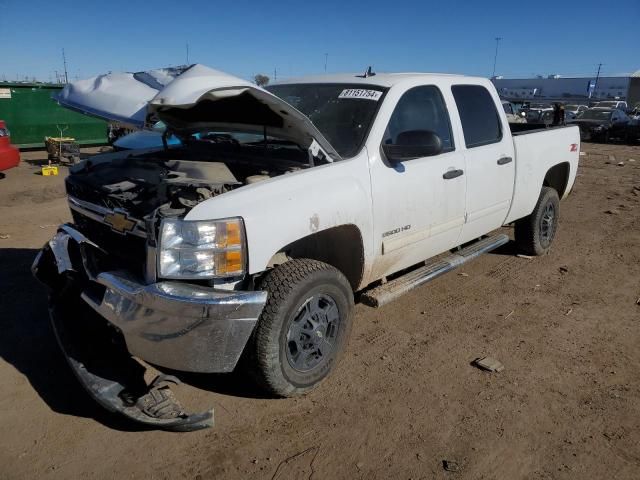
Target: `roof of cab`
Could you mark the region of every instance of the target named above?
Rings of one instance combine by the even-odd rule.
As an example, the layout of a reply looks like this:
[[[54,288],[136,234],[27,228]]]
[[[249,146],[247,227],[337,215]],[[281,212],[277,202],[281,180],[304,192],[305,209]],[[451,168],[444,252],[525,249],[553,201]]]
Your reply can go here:
[[[270,85],[299,84],[322,83],[343,83],[390,87],[396,84],[419,79],[424,79],[435,80],[440,77],[449,79],[453,77],[478,80],[482,77],[473,77],[453,74],[412,72],[410,73],[378,73],[363,78],[363,74],[352,73],[316,75],[292,78],[275,82]]]

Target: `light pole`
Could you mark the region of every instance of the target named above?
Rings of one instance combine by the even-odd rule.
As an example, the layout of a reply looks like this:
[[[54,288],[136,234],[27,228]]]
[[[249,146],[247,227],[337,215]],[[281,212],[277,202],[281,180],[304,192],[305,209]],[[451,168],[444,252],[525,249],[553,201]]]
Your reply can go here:
[[[596,78],[594,86],[594,92],[597,87],[598,82],[602,65],[604,64],[600,63],[599,62],[598,66]]]
[[[492,74],[492,78],[495,77],[495,73],[497,60],[498,51],[499,43],[502,39],[502,37],[497,37],[495,38],[496,44],[494,59],[493,70]]]
[[[62,50],[62,55],[64,68],[64,72],[65,84],[69,83],[68,82],[68,77],[67,68],[66,57],[64,47]]]

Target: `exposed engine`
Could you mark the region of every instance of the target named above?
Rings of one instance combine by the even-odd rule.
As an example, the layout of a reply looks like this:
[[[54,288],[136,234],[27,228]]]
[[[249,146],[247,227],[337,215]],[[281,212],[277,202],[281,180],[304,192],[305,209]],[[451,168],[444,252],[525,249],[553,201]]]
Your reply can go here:
[[[66,180],[67,193],[72,197],[111,209],[123,209],[135,218],[142,219],[157,209],[161,215],[182,215],[203,201],[247,184],[255,183],[275,176],[308,167],[303,161],[305,157],[302,152],[288,148],[265,148],[261,146],[244,146],[228,150],[222,155],[209,149],[196,153],[193,148],[175,149],[136,156],[90,160],[74,169]],[[273,159],[276,151],[280,157],[284,153],[293,159]]]
[[[110,254],[102,259],[102,271],[123,269],[142,278],[146,270],[147,246],[153,243],[162,217],[183,216],[197,204],[245,185],[262,181],[279,175],[309,167],[308,153],[288,144],[264,143],[243,145],[227,142],[221,146],[218,140],[214,145],[202,142],[186,147],[135,155],[122,152],[97,156],[73,167],[65,181],[75,228]],[[107,212],[113,212],[123,223],[114,225]]]

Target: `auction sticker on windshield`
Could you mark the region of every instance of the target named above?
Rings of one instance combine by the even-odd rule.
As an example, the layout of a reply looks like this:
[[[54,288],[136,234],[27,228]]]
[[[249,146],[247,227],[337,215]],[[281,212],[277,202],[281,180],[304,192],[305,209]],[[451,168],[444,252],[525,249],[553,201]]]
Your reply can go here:
[[[381,91],[374,90],[360,89],[345,89],[340,93],[339,98],[343,98],[366,99],[371,100],[378,101],[382,95]]]

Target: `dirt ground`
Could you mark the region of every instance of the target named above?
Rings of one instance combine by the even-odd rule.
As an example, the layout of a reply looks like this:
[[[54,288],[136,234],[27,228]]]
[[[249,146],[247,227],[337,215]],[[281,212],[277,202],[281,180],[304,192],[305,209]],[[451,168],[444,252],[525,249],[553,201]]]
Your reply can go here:
[[[217,424],[210,430],[184,434],[142,430],[106,412],[90,400],[73,377],[57,347],[48,322],[44,292],[28,270],[38,248],[55,232],[56,226],[70,218],[63,194],[63,177],[43,177],[37,174],[42,152],[23,153],[23,163],[0,180],[0,394],[0,479],[140,478],[174,479],[245,478],[551,479],[640,479],[640,190],[640,153],[640,147],[586,144],[574,192],[562,205],[559,233],[550,255],[533,259],[515,257],[511,244],[404,296],[401,300],[376,310],[358,304],[350,345],[338,370],[321,387],[302,399],[264,399],[239,375],[189,376],[178,392],[183,402],[194,409],[214,406]],[[487,374],[469,363],[485,354],[504,362],[505,371]],[[444,470],[443,461],[455,462],[454,471]]]

